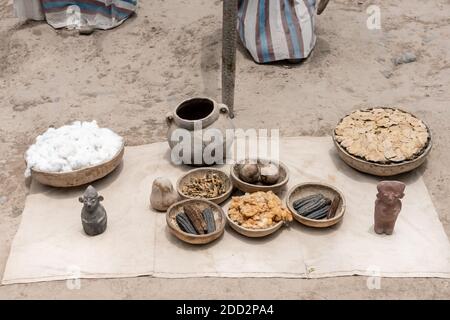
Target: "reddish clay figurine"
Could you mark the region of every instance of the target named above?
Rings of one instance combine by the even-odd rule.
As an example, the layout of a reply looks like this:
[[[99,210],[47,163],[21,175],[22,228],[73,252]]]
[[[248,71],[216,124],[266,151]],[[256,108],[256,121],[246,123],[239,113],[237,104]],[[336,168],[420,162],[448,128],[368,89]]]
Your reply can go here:
[[[375,204],[375,222],[374,229],[377,234],[383,234],[392,235],[397,218],[402,208],[402,204],[400,200],[404,197],[405,184],[397,181],[382,181],[377,186],[378,192]]]

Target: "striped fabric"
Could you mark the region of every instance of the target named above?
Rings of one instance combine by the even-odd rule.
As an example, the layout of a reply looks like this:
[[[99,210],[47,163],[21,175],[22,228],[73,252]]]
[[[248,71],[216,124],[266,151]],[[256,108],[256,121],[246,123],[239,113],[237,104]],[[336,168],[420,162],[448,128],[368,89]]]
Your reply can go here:
[[[107,29],[112,28],[120,24],[135,11],[137,4],[137,0],[41,0],[43,9],[47,22],[55,28],[70,27],[78,27],[87,25],[102,29]]]
[[[241,40],[256,62],[263,63],[289,59],[295,60],[307,58],[316,44],[315,27],[316,0],[239,0],[239,18],[238,29]]]

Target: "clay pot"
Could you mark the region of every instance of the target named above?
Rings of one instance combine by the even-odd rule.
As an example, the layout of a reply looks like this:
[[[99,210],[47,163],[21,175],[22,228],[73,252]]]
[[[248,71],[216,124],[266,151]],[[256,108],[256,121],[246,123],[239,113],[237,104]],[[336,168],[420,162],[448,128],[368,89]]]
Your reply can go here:
[[[171,154],[172,162],[177,164],[181,163],[191,165],[200,166],[222,164],[233,141],[234,134],[226,136],[226,130],[235,128],[231,120],[228,107],[224,104],[220,104],[209,98],[195,98],[185,101],[178,106],[174,111],[167,114],[166,119],[169,128],[167,135],[169,145],[171,149],[178,148]],[[208,155],[212,149],[221,150],[219,153],[212,153],[214,159]],[[215,136],[220,135],[221,139],[217,140],[211,136]],[[180,135],[183,135],[183,140],[180,143]],[[180,148],[184,151],[179,152]],[[205,153],[205,147],[208,153]],[[185,134],[187,139],[184,139]]]

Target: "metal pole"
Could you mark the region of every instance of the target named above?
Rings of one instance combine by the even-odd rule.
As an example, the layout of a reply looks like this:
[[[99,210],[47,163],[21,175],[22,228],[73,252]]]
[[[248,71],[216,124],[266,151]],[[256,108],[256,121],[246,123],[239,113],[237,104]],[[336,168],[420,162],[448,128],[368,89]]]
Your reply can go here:
[[[323,12],[326,8],[329,2],[329,0],[320,0],[319,5],[318,3],[318,8],[317,12],[319,15],[323,13]]]
[[[222,51],[222,102],[227,105],[230,111],[230,117],[234,118],[234,102],[235,80],[236,58],[237,27],[238,11],[238,0],[223,0],[223,28]]]

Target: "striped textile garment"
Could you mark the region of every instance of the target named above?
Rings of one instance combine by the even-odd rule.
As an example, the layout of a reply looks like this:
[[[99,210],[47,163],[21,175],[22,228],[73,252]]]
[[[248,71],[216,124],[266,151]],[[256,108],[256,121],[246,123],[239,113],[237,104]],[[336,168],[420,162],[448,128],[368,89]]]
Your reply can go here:
[[[316,0],[239,0],[239,19],[238,28],[240,37],[243,44],[250,53],[255,61],[259,63],[265,63],[282,60],[297,60],[307,58],[315,46],[316,41],[315,30]]]
[[[48,23],[56,28],[69,27],[76,28],[87,25],[101,29],[109,29],[119,25],[135,11],[137,4],[137,0],[41,0],[44,14]]]

